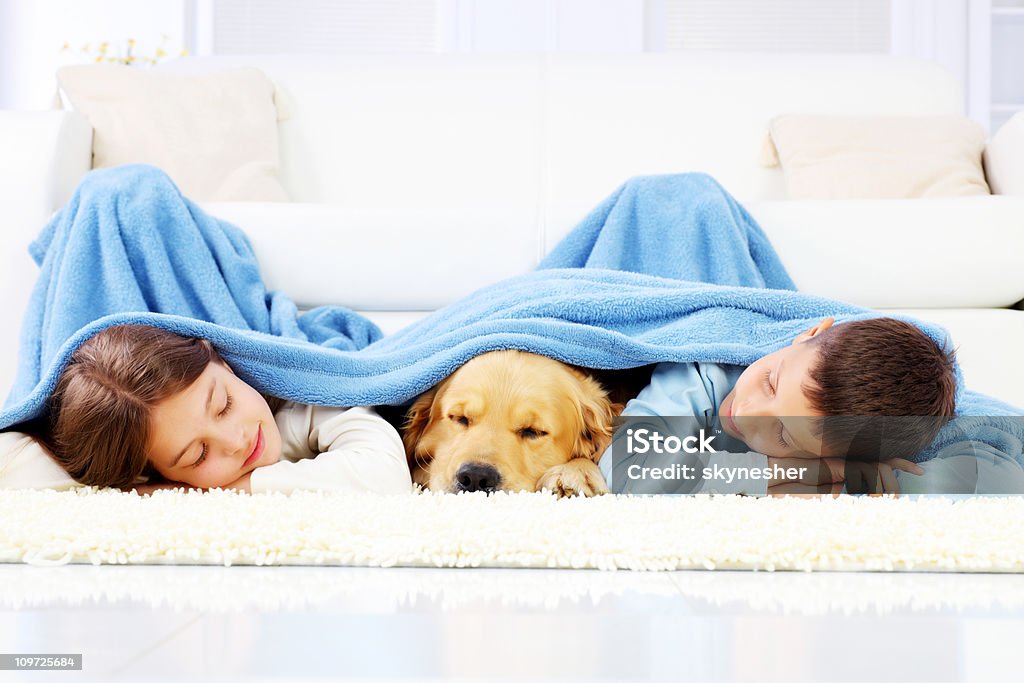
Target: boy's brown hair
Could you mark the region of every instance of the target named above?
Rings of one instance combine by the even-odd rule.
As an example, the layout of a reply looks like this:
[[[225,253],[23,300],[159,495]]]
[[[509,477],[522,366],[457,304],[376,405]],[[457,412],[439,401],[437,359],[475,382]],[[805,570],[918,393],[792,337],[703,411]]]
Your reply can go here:
[[[152,407],[186,388],[196,381],[210,362],[224,362],[208,340],[185,337],[148,325],[119,325],[106,328],[84,342],[72,355],[51,395],[41,438],[71,477],[84,484],[125,488],[137,483],[143,475],[155,476],[148,464],[147,448]],[[273,411],[281,400],[265,396]]]
[[[845,452],[848,457],[887,458],[895,457],[910,458],[928,446],[946,421],[955,414],[955,350],[941,348],[915,325],[892,318],[875,318],[837,324],[807,341],[817,346],[818,359],[809,372],[812,382],[802,388],[814,411],[827,417],[817,423],[829,450]]]

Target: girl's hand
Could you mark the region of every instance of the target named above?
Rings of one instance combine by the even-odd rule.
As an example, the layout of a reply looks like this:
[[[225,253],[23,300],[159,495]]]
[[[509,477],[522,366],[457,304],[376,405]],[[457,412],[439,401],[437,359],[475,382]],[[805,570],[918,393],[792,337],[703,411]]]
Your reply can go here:
[[[242,491],[246,493],[251,493],[250,477],[251,471],[233,482],[221,486],[220,488],[227,489],[233,489]]]

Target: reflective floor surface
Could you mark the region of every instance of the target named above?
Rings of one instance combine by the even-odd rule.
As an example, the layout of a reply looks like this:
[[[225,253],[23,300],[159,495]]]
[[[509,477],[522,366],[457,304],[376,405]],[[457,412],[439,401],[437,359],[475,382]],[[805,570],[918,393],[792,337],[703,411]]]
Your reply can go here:
[[[308,567],[161,567],[0,565],[0,653],[83,654],[82,672],[2,672],[0,680],[311,680],[750,681],[1007,681],[1024,679],[1024,575],[695,572],[659,573],[483,569],[379,569]]]

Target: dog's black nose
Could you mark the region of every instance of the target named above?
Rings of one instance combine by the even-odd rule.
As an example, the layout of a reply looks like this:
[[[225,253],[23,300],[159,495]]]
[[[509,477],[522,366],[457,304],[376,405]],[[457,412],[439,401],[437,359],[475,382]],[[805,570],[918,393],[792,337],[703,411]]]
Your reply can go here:
[[[494,466],[478,463],[466,463],[458,468],[455,478],[455,492],[461,491],[472,492],[481,491],[489,493],[497,489],[501,481],[501,475]]]

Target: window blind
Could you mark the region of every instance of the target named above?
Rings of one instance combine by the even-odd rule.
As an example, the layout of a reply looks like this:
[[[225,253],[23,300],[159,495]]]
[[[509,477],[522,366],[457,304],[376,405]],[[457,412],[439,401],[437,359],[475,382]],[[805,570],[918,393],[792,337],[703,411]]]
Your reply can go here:
[[[386,52],[429,52],[438,50],[437,0],[289,0],[216,0],[214,4],[213,48],[214,54]]]
[[[664,0],[665,48],[672,50],[708,50],[790,52],[888,52],[890,47],[890,0]]]

